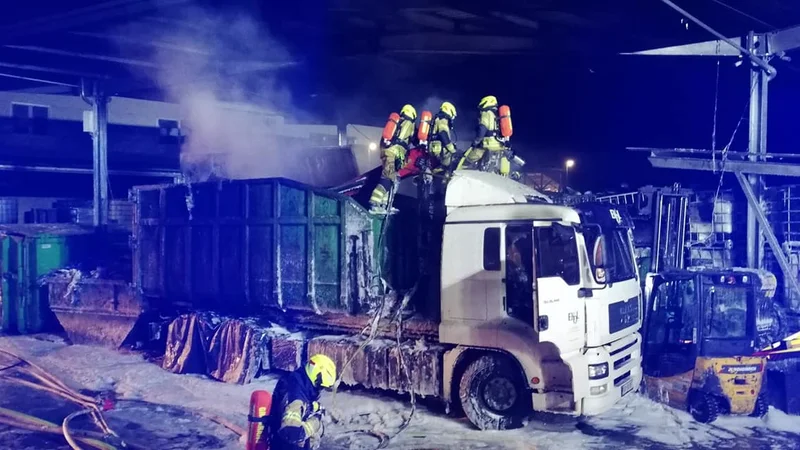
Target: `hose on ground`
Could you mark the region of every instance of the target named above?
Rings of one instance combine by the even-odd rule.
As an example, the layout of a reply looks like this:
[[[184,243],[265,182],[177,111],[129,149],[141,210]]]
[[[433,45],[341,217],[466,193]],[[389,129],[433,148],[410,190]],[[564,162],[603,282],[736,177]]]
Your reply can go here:
[[[17,428],[24,429],[31,431],[62,435],[64,430],[56,424],[45,420],[16,411],[5,408],[0,408],[0,423]],[[75,430],[71,432],[75,437],[71,446],[77,446],[74,441],[78,441],[93,448],[101,450],[119,450],[114,446],[106,443],[101,440],[104,436],[100,433],[96,433],[80,430]]]
[[[66,384],[48,372],[37,365],[9,351],[0,349],[0,353],[20,361],[22,364],[14,369],[28,375],[35,379],[39,380],[42,384],[35,383],[30,381],[14,377],[9,379],[15,382],[36,389],[42,390],[57,395],[75,403],[87,409],[86,414],[91,414],[94,421],[106,436],[111,436],[121,441],[123,447],[127,446],[109,426],[105,420],[99,407],[94,399],[70,389]],[[79,446],[73,444],[66,425],[67,421],[62,427],[65,438],[75,450],[80,450]]]
[[[87,409],[71,413],[63,420],[62,424],[62,428],[63,434],[68,443],[72,448],[74,450],[83,450],[75,441],[72,436],[69,429],[69,422],[73,419],[82,415],[91,414],[93,410]]]

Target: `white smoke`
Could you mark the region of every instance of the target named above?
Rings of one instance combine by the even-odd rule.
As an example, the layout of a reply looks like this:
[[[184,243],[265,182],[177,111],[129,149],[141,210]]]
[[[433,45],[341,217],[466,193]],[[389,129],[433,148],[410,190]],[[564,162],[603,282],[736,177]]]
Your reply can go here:
[[[309,144],[307,139],[277,138],[273,132],[285,123],[314,122],[313,116],[294,107],[289,89],[280,85],[274,69],[294,64],[294,59],[288,50],[269,34],[257,20],[245,12],[209,10],[198,6],[182,7],[180,16],[154,26],[152,21],[126,25],[122,33],[124,39],[138,39],[156,43],[156,51],[148,56],[156,68],[142,74],[158,85],[169,101],[179,104],[182,116],[181,130],[185,137],[181,152],[182,166],[190,171],[190,177],[202,179],[209,175],[210,170],[198,170],[211,160],[216,161],[216,174],[230,178],[247,178],[280,176],[311,182],[308,158]]]

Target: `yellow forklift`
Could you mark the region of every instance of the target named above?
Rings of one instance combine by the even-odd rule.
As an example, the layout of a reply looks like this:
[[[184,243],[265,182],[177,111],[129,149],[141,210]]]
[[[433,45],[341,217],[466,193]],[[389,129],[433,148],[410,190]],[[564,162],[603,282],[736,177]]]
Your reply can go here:
[[[753,355],[757,349],[757,314],[759,296],[763,295],[757,273],[753,271],[734,269],[688,269],[667,271],[648,275],[645,290],[646,304],[643,333],[643,391],[652,399],[678,409],[688,410],[696,421],[707,423],[714,421],[720,414],[732,414],[762,417],[767,413],[768,405],[761,388],[765,377],[766,357]]]

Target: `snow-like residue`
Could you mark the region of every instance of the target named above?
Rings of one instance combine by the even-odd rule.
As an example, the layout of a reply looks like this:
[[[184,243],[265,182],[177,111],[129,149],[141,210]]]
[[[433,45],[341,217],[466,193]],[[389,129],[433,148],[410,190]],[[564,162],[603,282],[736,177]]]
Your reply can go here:
[[[523,449],[558,450],[651,448],[655,442],[673,448],[714,448],[729,440],[754,440],[750,448],[765,448],[764,436],[800,441],[800,435],[785,435],[800,431],[800,417],[788,416],[772,408],[764,420],[746,417],[722,417],[710,425],[698,424],[688,414],[651,401],[639,395],[630,395],[606,414],[584,420],[595,432],[580,430],[573,418],[559,419],[558,424],[533,420],[524,429],[501,432],[477,431],[463,418],[447,417],[436,404],[419,403],[409,428],[392,439],[389,449]],[[269,375],[245,386],[221,383],[199,375],[178,375],[165,371],[136,354],[85,346],[69,346],[57,339],[44,340],[25,336],[0,337],[0,347],[31,359],[73,387],[97,390],[113,390],[121,397],[199,410],[226,418],[245,427],[250,394],[257,389],[273,390],[276,378]],[[334,404],[329,393],[324,393],[320,401],[340,422],[326,424],[326,437],[331,443],[330,449],[372,450],[377,442],[365,435],[351,442],[348,433],[357,430],[374,430],[393,436],[411,411],[407,400],[372,392],[339,390]],[[232,442],[226,449],[242,449],[241,443]],[[375,341],[374,345],[394,345],[390,340]],[[754,433],[754,429],[771,429],[771,433]],[[773,442],[772,448],[784,448]]]
[[[711,424],[702,424],[694,421],[690,414],[653,401],[641,395],[633,395],[623,400],[610,411],[600,416],[587,419],[586,423],[597,430],[608,433],[620,432],[633,433],[642,438],[675,447],[689,447],[699,444],[713,445],[716,441],[749,437],[755,434],[754,430],[761,429],[796,433],[800,432],[800,417],[787,415],[779,410],[772,408],[764,419],[742,416],[721,416]]]

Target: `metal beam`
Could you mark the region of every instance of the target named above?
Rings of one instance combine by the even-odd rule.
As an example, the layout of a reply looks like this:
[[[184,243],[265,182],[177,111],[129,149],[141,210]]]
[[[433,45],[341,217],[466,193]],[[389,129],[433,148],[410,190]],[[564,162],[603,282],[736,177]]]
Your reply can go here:
[[[190,0],[112,0],[82,8],[74,9],[67,12],[53,15],[40,16],[35,19],[20,22],[0,28],[0,36],[7,40],[15,38],[60,31],[99,22],[106,22],[119,18],[128,18],[133,15],[140,14],[167,7],[186,3]]]
[[[16,79],[35,82],[45,84],[55,85],[69,87],[80,87],[76,84],[73,84],[56,81],[17,75],[5,73],[0,73],[0,77]]]
[[[116,57],[104,55],[89,54],[42,47],[22,45],[5,45],[6,48],[36,52],[64,56],[80,58],[97,60],[128,65],[132,65],[150,68],[159,68],[157,64],[144,61]]]
[[[412,52],[421,52],[438,51],[453,52],[458,51],[466,53],[471,52],[494,52],[528,50],[536,48],[536,40],[525,37],[466,35],[456,35],[445,33],[415,33],[383,37],[380,41],[380,45],[386,50]]]
[[[455,21],[435,15],[436,9],[434,8],[425,8],[423,9],[405,9],[401,12],[408,20],[416,24],[446,32],[453,32],[456,28]]]
[[[68,33],[77,36],[92,38],[108,41],[125,43],[144,46],[148,46],[187,53],[210,56],[211,52],[198,47],[192,47],[184,44],[136,38],[119,34],[109,33],[100,33],[80,31],[77,31]]]
[[[652,166],[658,168],[686,170],[717,171],[722,170],[740,172],[748,174],[767,175],[793,177],[800,177],[800,165],[795,164],[755,161],[739,161],[727,160],[724,164],[719,160],[714,161],[695,158],[688,158],[657,156],[652,155],[648,158]]]
[[[708,32],[737,50],[742,54],[747,55],[752,62],[760,67],[768,74],[770,78],[774,78],[777,73],[776,69],[770,65],[762,56],[764,56],[766,41],[760,50],[760,54],[756,53],[753,38],[754,34],[750,32],[750,37],[748,40],[749,48],[742,47],[741,41],[738,43],[731,39],[726,37],[712,28],[677,5],[670,0],[660,0],[664,3]]]
[[[13,164],[0,164],[0,171],[13,172],[40,173],[54,173],[84,175],[93,175],[93,169],[83,168],[75,168],[50,166],[17,165]],[[140,171],[132,170],[109,170],[109,175],[119,176],[169,178],[174,178],[182,173],[178,170],[144,170]]]
[[[773,54],[778,54],[800,48],[800,26],[796,26],[794,27],[767,34],[769,45],[769,51]]]
[[[22,70],[39,72],[50,73],[79,77],[92,78],[109,78],[105,75],[100,75],[61,69],[51,67],[47,67],[35,65],[19,64],[0,62],[0,67],[3,67]]]
[[[760,205],[759,200],[745,176],[741,173],[737,172],[735,175],[748,201],[748,203],[755,212],[758,221],[761,226],[762,231],[775,256],[784,276],[784,283],[787,279],[793,290],[800,299],[800,285],[795,274],[792,271],[789,263],[775,235],[771,226]]]
[[[632,52],[620,53],[623,55],[659,56],[712,56],[716,57],[725,56],[738,56],[742,53],[724,41],[720,40],[707,41],[696,43]],[[741,37],[734,40],[740,45],[743,43]]]

